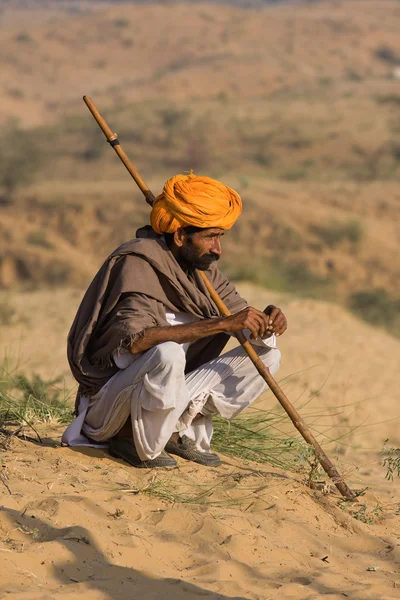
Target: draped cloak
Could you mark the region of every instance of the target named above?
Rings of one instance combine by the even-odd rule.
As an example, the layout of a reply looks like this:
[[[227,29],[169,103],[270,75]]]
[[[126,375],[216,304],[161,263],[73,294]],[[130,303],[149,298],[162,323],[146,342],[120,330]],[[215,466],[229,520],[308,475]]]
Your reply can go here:
[[[129,348],[136,336],[141,335],[146,328],[169,326],[166,317],[166,311],[189,313],[200,319],[207,319],[221,315],[200,278],[192,271],[184,272],[162,238],[148,226],[138,230],[136,238],[123,244],[107,258],[90,285],[80,305],[68,336],[68,358],[71,370],[79,385],[78,398],[82,395],[91,396],[97,393],[110,378],[119,370],[113,360],[113,354],[123,348]],[[190,371],[219,355],[229,338],[227,334],[222,333],[199,340],[190,345],[187,355],[186,372]],[[215,289],[232,313],[238,312],[247,305],[234,286],[218,269],[216,263],[212,263],[206,274]]]

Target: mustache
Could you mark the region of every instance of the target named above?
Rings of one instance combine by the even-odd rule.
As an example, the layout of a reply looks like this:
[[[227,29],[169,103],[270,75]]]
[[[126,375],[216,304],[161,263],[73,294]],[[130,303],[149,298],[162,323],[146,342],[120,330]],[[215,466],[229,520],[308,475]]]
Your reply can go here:
[[[212,253],[209,254],[203,255],[204,256],[200,258],[205,258],[210,260],[213,261],[218,261],[220,258],[220,256],[216,254]]]
[[[212,254],[208,254],[204,255],[200,258],[195,261],[194,261],[196,266],[197,265],[201,267],[204,266],[208,267],[210,265],[214,262],[218,261],[220,257],[219,255],[214,254],[210,253]]]
[[[215,254],[211,253],[209,254],[204,255],[201,257],[194,261],[193,262],[191,266],[200,270],[206,270],[210,267],[212,263],[217,261],[220,257]]]

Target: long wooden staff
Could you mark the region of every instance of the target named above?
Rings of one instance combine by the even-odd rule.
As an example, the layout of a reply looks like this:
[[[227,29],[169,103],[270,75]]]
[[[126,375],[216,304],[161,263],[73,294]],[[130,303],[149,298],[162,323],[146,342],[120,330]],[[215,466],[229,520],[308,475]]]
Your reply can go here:
[[[342,496],[349,500],[354,500],[356,496],[347,485],[333,464],[327,456],[299,414],[262,361],[252,346],[246,339],[242,331],[235,335],[245,350],[258,371],[288,415],[297,429],[309,445],[313,446],[316,455],[324,470],[333,481]],[[97,109],[93,102],[88,96],[83,96],[84,101],[105,135],[107,140],[114,149],[144,195],[148,204],[153,205],[155,197],[145,183],[128,158],[121,146],[116,133],[112,131]],[[231,313],[212,286],[204,272],[196,271],[204,283],[212,299],[223,316],[231,316]]]

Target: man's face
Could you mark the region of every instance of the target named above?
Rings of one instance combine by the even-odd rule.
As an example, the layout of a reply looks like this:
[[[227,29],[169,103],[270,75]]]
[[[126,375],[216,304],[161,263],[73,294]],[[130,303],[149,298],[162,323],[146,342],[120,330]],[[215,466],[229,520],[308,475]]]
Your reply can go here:
[[[183,265],[189,268],[195,268],[201,270],[207,270],[210,266],[212,262],[219,260],[222,253],[221,242],[221,238],[224,234],[224,230],[220,228],[211,228],[190,234],[185,234],[182,240],[182,244],[179,248],[178,252],[179,260]]]

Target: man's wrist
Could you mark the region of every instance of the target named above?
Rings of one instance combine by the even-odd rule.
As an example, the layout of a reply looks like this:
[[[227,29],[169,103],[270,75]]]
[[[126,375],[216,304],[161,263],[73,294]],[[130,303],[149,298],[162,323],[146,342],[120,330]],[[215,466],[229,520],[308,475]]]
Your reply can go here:
[[[213,323],[211,328],[213,329],[212,334],[217,334],[222,333],[229,332],[229,330],[227,324],[227,317],[217,317],[212,319]]]

